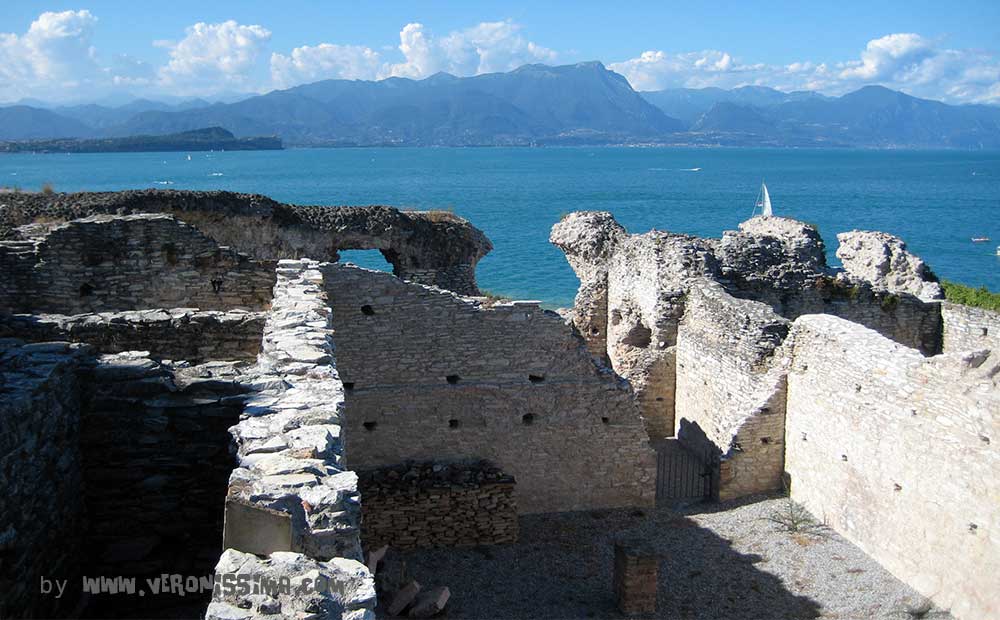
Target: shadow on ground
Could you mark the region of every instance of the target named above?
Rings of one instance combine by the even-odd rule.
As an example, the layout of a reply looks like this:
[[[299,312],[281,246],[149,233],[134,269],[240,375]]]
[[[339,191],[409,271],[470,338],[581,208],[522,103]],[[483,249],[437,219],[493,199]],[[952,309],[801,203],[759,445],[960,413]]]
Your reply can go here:
[[[446,612],[448,618],[620,618],[612,596],[613,539],[634,536],[649,540],[661,556],[657,618],[808,619],[820,616],[820,607],[815,601],[787,590],[779,578],[756,567],[762,556],[737,552],[730,542],[668,507],[655,510],[622,510],[522,516],[521,537],[517,544],[457,550],[442,549],[400,552],[395,562],[404,562],[408,573],[427,588],[447,584],[453,593]]]

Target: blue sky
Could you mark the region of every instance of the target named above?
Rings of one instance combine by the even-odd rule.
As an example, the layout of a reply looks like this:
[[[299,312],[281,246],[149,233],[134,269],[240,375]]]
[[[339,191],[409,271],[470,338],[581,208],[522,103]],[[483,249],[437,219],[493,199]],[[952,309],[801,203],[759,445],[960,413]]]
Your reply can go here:
[[[880,83],[918,95],[955,102],[1000,103],[1000,2],[684,2],[447,2],[430,0],[351,3],[326,0],[267,2],[174,0],[168,3],[81,0],[77,2],[5,2],[0,24],[0,102],[32,97],[50,100],[87,100],[127,93],[146,96],[205,96],[265,91],[324,78],[380,79],[391,75],[420,78],[441,70],[463,75],[508,70],[526,62],[567,63],[597,59],[626,76],[636,89],[764,84],[784,89],[810,88],[836,95],[869,83]]]

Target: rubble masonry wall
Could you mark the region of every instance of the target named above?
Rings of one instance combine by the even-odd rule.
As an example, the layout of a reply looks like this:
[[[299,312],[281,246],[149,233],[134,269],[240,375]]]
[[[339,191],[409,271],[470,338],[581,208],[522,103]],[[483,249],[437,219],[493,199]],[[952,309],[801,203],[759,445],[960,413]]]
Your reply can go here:
[[[75,585],[79,578],[79,534],[83,516],[81,462],[77,439],[80,425],[80,407],[76,367],[87,348],[59,343],[23,345],[16,341],[0,341],[0,488],[3,496],[0,516],[0,617],[52,617],[69,611],[76,599],[76,592],[69,592],[63,600],[40,593],[40,578],[68,579]]]
[[[72,314],[157,308],[198,308],[204,310],[261,310],[267,307],[274,281],[274,262],[257,261],[217,243],[194,228],[162,213],[123,216],[94,216],[56,226],[30,242],[0,242],[0,269],[5,276],[0,282],[0,313],[53,313]]]
[[[360,524],[361,514],[357,475],[346,468],[343,430],[344,389],[335,366],[329,304],[319,263],[307,259],[279,261],[271,311],[268,315],[259,362],[243,383],[255,392],[247,397],[241,421],[231,428],[239,464],[230,476],[226,504],[224,548],[215,572],[251,578],[288,578],[297,584],[306,578],[324,578],[327,588],[256,597],[247,608],[247,598],[219,589],[208,609],[206,619],[298,617],[342,618],[346,620],[372,620],[376,599],[373,575],[361,561]],[[262,518],[268,525],[266,534],[258,528]]]
[[[89,344],[97,353],[118,353],[128,351],[146,351],[154,359],[181,360],[196,364],[210,360],[254,360],[259,352],[265,316],[262,312],[230,311],[201,311],[194,309],[158,309],[125,312],[73,315],[44,314],[40,315],[14,315],[0,314],[0,337],[13,337],[29,342],[63,341]]]

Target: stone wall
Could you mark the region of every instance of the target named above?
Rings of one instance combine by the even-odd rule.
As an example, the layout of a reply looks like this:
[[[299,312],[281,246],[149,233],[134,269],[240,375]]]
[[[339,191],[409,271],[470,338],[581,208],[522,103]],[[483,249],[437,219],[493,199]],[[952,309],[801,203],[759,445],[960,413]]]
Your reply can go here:
[[[0,314],[0,337],[14,337],[30,342],[63,341],[89,344],[98,353],[118,353],[128,351],[146,351],[154,359],[183,360],[195,364],[210,360],[254,360],[259,352],[264,321],[264,313],[239,311],[200,311],[193,309],[171,309],[76,315],[12,315]]]
[[[0,497],[0,617],[50,617],[71,611],[80,593],[75,588],[58,601],[53,595],[40,595],[40,578],[69,579],[74,586],[79,580],[79,534],[82,518],[80,455],[77,442],[80,420],[80,407],[75,369],[87,348],[63,343],[23,345],[14,340],[0,340]]]
[[[941,307],[943,326],[943,348],[944,352],[964,351],[982,349],[1000,350],[1000,312],[946,302],[942,302]]]
[[[722,500],[780,488],[784,453],[785,363],[780,347],[789,330],[789,321],[777,315],[766,304],[732,297],[714,282],[705,280],[691,287],[685,314],[678,333],[676,395],[677,437],[695,454],[713,453],[721,459],[717,493]]]
[[[374,578],[361,561],[359,492],[357,475],[344,466],[343,387],[334,364],[330,310],[324,289],[323,273],[316,262],[306,259],[279,261],[272,308],[267,319],[259,362],[243,383],[256,392],[246,399],[243,419],[231,428],[240,465],[230,475],[225,516],[224,551],[216,566],[216,572],[251,576],[288,577],[298,583],[305,577],[323,576],[331,586],[324,591],[298,595],[258,596],[249,601],[235,592],[218,591],[209,606],[206,619],[300,617],[372,619],[375,602]]]
[[[19,242],[0,244],[0,311],[12,313],[62,313],[66,314],[158,308],[193,307],[205,310],[261,310],[267,306],[274,280],[273,262],[253,260],[217,243],[192,227],[163,214],[123,216],[94,216],[55,226],[34,240],[30,252]]]
[[[903,345],[920,350],[924,355],[933,355],[940,352],[942,328],[940,306],[939,302],[926,302],[911,294],[879,290],[864,282],[855,282],[831,276],[817,277],[812,287],[798,291],[794,294],[772,292],[747,295],[740,290],[733,293],[738,296],[746,296],[769,304],[780,315],[791,320],[807,314],[829,314],[866,326]]]
[[[399,277],[468,294],[476,294],[475,266],[493,247],[482,232],[463,219],[445,211],[416,212],[398,210],[390,207],[304,206],[283,204],[261,195],[214,191],[130,190],[131,191],[60,194],[18,192],[0,195],[0,239],[19,240],[26,238],[20,227],[44,229],[54,224],[93,215],[168,214],[195,227],[219,243],[261,260],[308,257],[336,262],[339,249],[379,249]]]
[[[83,408],[79,438],[87,523],[80,537],[88,574],[145,578],[163,573],[202,576],[211,574],[222,540],[223,508],[229,474],[234,465],[227,428],[237,422],[243,406],[239,366],[221,361],[193,367],[164,365],[136,352],[100,356],[82,368]],[[120,596],[96,596],[91,599],[88,612],[98,615],[120,615],[123,604],[145,603],[161,610],[167,603],[163,597],[122,601]]]
[[[644,505],[653,502],[654,457],[627,385],[593,361],[579,336],[558,315],[541,309],[534,303],[492,304],[400,280],[384,273],[333,264],[324,267],[325,284],[333,311],[338,368],[346,390],[347,464],[354,469],[376,468],[410,461],[486,459],[517,479],[516,496],[521,513]]]
[[[996,576],[1000,571],[1000,512],[996,511],[1000,488],[1000,452],[996,449],[1000,431],[1000,360],[997,353],[973,352],[953,353],[927,358],[862,327],[831,316],[801,316],[793,325],[794,361],[788,378],[786,467],[791,479],[791,496],[906,582],[962,619],[995,618],[1000,612],[996,592]]]
[[[376,549],[385,544],[398,548],[470,546],[516,542],[518,532],[517,508],[514,496],[515,480],[485,462],[465,464],[446,464],[438,463],[406,464],[393,467],[359,472],[359,486],[363,500],[362,542],[367,549]]]

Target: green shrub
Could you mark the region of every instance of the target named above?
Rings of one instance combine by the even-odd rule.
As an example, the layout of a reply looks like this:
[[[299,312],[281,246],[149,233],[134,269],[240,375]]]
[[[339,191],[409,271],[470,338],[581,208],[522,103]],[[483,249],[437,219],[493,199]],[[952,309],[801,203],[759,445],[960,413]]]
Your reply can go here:
[[[977,289],[945,280],[941,280],[941,284],[944,290],[946,299],[951,302],[968,306],[983,308],[995,311],[1000,311],[1000,294],[991,292],[984,286]]]
[[[512,301],[513,298],[484,289],[480,289],[479,296],[487,298],[482,304],[486,307],[491,307],[496,304]]]

